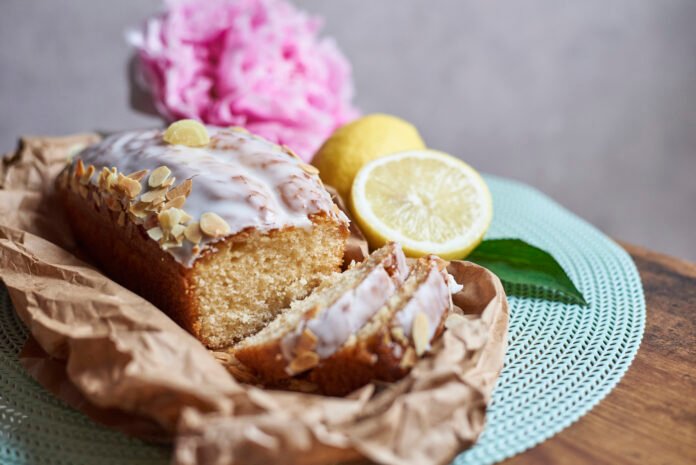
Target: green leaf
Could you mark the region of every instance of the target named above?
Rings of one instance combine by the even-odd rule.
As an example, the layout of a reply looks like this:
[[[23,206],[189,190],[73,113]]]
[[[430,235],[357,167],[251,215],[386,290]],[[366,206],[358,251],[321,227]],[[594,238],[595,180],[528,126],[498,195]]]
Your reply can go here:
[[[582,294],[576,287],[563,269],[553,257],[547,252],[518,239],[489,239],[482,242],[466,259],[487,268],[498,276],[502,281],[506,283],[527,285],[547,289],[559,293],[575,303],[588,305]]]

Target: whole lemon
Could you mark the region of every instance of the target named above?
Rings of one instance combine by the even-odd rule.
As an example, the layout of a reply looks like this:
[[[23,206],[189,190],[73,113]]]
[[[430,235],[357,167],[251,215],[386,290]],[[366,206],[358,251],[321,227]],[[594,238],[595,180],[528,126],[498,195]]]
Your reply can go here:
[[[323,182],[335,188],[344,199],[349,199],[353,180],[360,169],[367,163],[379,157],[402,151],[425,149],[425,145],[416,128],[411,124],[397,117],[385,114],[370,114],[355,120],[339,128],[328,138],[315,155],[312,163],[319,171],[319,175]]]

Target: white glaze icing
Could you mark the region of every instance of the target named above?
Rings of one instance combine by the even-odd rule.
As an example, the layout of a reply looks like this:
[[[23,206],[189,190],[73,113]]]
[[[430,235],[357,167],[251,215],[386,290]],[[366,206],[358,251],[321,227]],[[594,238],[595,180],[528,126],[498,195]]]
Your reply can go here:
[[[448,287],[451,295],[452,294],[453,295],[459,292],[463,289],[463,285],[457,283],[455,279],[451,274],[447,273],[447,277]]]
[[[405,336],[410,338],[414,319],[418,313],[424,313],[428,319],[429,327],[428,341],[431,341],[440,323],[443,314],[451,305],[451,295],[447,277],[448,273],[445,271],[440,271],[433,261],[433,266],[424,282],[420,284],[404,307],[396,313],[395,318],[398,323],[402,328]]]
[[[301,334],[308,328],[316,337],[317,341],[315,350],[320,359],[327,358],[336,352],[349,338],[353,334],[359,331],[387,301],[408,276],[409,270],[403,251],[399,245],[395,244],[393,252],[374,268],[352,289],[342,295],[335,301],[320,312],[317,316],[298,325],[294,331],[285,336],[281,343],[281,349],[286,360],[292,360],[293,352]]]
[[[302,168],[303,163],[273,143],[239,130],[207,126],[211,140],[207,147],[198,148],[167,144],[162,139],[163,131],[159,129],[130,131],[113,135],[79,153],[72,162],[81,159],[85,165],[95,165],[98,173],[103,167],[114,167],[124,175],[144,169],[151,171],[160,166],[167,166],[176,178],[175,185],[187,179],[192,179],[192,190],[183,208],[196,222],[204,212],[215,212],[230,225],[230,236],[252,227],[263,232],[288,227],[311,228],[310,215],[324,212],[347,225],[348,220],[344,214],[336,209],[328,193],[323,187],[316,174],[310,174]],[[194,252],[191,242],[185,241],[182,246],[166,249],[178,262],[190,267],[203,250],[221,238],[204,238],[200,250]],[[147,192],[147,176],[140,181],[143,187],[141,195]],[[98,176],[94,176],[91,182],[96,184]]]
[[[362,327],[386,301],[388,296],[392,295],[396,288],[394,283],[383,267],[378,267],[373,270],[357,287],[344,294],[317,318],[308,321],[306,327],[313,332],[317,339],[316,351],[321,359],[327,358],[338,350],[348,338]]]

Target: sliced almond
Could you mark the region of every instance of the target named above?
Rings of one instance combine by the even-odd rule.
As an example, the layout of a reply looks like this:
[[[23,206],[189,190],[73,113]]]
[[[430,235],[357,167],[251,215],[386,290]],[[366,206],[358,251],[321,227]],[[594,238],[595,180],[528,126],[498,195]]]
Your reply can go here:
[[[292,375],[300,373],[310,369],[318,365],[319,361],[319,356],[314,352],[308,351],[300,354],[292,360],[287,368],[287,372]]]
[[[186,197],[182,195],[174,198],[173,198],[165,203],[163,207],[164,209],[171,208],[181,208],[185,205]]]
[[[93,202],[98,206],[101,206],[102,203],[101,194],[95,191],[94,191],[92,195]]]
[[[88,188],[82,185],[80,185],[79,188],[79,193],[82,198],[87,199],[89,192]]]
[[[128,198],[132,199],[136,197],[142,190],[142,186],[140,182],[132,178],[124,176],[120,174],[118,176],[118,187]]]
[[[100,188],[103,192],[107,192],[111,190],[112,186],[116,184],[117,180],[117,174],[111,170],[107,168],[103,168],[99,175],[98,183]]]
[[[129,208],[129,212],[136,217],[142,219],[146,217],[147,215],[146,207],[149,205],[143,202],[137,202],[135,203],[130,205]]]
[[[230,233],[230,227],[225,220],[215,213],[211,212],[206,212],[201,217],[199,225],[204,234],[213,237],[219,237],[224,236]]]
[[[102,168],[98,176],[97,182],[97,186],[98,184],[100,190],[105,191],[107,188],[106,184],[106,180],[110,172],[107,168]]]
[[[181,224],[177,224],[172,227],[172,228],[170,232],[170,235],[176,239],[177,243],[181,244],[184,238],[184,234],[187,227]]]
[[[412,336],[417,356],[421,356],[427,351],[429,340],[429,322],[426,314],[421,312],[415,315],[412,328]]]
[[[466,318],[460,314],[455,313],[451,313],[446,319],[444,324],[446,329],[450,329],[460,325],[465,322],[466,322]]]
[[[408,341],[401,326],[395,326],[391,328],[391,335],[394,340],[403,344],[406,344]]]
[[[415,350],[410,346],[408,346],[401,359],[399,364],[400,368],[405,369],[411,368],[416,364],[417,358]]]
[[[192,218],[193,217],[183,210],[180,210],[182,214],[179,220],[179,223],[185,225],[189,223]]]
[[[174,184],[175,180],[176,182],[176,177],[172,176],[170,177],[162,183],[160,187],[169,187]]]
[[[160,241],[164,236],[164,234],[161,228],[159,227],[154,227],[152,228],[147,230],[147,233],[150,238],[156,241]]]
[[[184,233],[186,238],[192,243],[197,244],[202,240],[202,231],[200,230],[199,223],[195,222],[189,224],[186,228]]]
[[[85,172],[80,178],[80,183],[84,186],[88,185],[90,182],[93,175],[94,175],[95,169],[94,165],[89,165],[85,171]]]
[[[148,171],[147,169],[143,169],[132,173],[127,175],[128,178],[133,179],[137,181],[140,181],[147,175]]]
[[[177,208],[171,208],[166,210],[162,210],[158,215],[158,219],[162,228],[168,231],[180,223],[183,216],[185,212]]]
[[[315,175],[319,174],[319,171],[315,166],[304,163],[300,163],[300,168],[301,166],[302,170],[311,175]]]
[[[125,225],[125,212],[123,211],[122,210],[119,214],[117,222],[117,225],[122,227],[123,226]]]
[[[164,201],[167,192],[166,188],[157,189],[151,190],[145,193],[140,197],[140,201],[148,203],[155,203]]]
[[[171,219],[169,210],[159,212],[157,217],[161,228],[164,232],[168,232],[172,227],[174,225]]]
[[[189,195],[192,189],[192,183],[191,179],[187,179],[172,189],[166,194],[166,199],[171,200],[182,195],[185,199]]]
[[[74,176],[78,179],[81,179],[82,177],[85,173],[85,167],[83,161],[79,158],[76,164],[74,172]]]
[[[286,153],[299,160],[301,160],[301,158],[291,149],[288,146],[284,145],[280,145],[281,149]]]
[[[297,342],[296,348],[295,350],[300,353],[307,351],[312,351],[316,346],[318,340],[315,334],[309,329],[305,329],[300,336]]]
[[[166,166],[161,166],[152,171],[148,180],[148,184],[151,188],[155,188],[161,186],[166,179],[171,175],[171,170]]]

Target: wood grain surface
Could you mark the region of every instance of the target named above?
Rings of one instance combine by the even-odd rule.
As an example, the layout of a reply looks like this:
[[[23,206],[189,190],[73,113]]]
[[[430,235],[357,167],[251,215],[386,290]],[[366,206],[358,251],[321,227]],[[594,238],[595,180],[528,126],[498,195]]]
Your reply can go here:
[[[581,464],[630,464],[651,465],[696,464],[696,265],[627,244],[622,244],[633,257],[640,273],[644,288],[647,307],[647,320],[644,338],[635,360],[618,386],[597,406],[575,424],[531,450],[505,461],[504,465]]]

